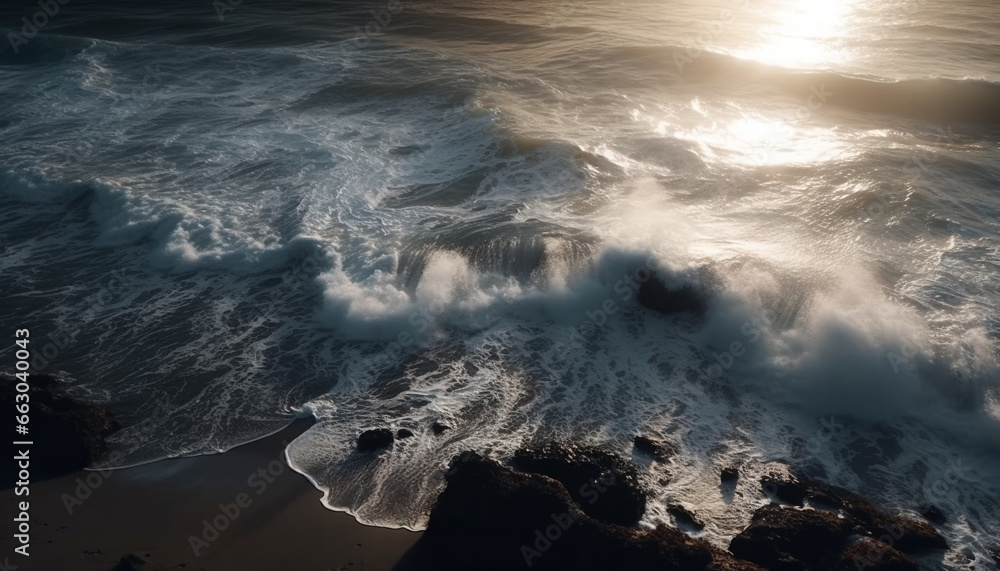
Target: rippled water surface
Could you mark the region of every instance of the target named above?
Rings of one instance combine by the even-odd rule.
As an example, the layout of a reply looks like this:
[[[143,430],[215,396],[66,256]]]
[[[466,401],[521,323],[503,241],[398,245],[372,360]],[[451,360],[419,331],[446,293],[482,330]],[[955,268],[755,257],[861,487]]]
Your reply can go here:
[[[637,458],[657,491],[645,521],[671,521],[664,505],[678,499],[698,502],[708,538],[721,544],[743,527],[760,500],[748,477],[736,497],[720,497],[716,470],[738,462],[751,475],[769,461],[784,460],[899,510],[934,502],[949,514],[947,568],[995,569],[985,552],[1000,521],[998,500],[1000,284],[1000,7],[992,1],[477,2],[402,0],[398,3],[278,2],[249,0],[218,14],[209,3],[68,3],[32,39],[0,47],[0,279],[3,328],[23,327],[64,341],[36,355],[35,370],[63,374],[81,395],[113,407],[126,427],[112,439],[127,464],[228,449],[284,427],[296,415],[314,414],[320,422],[288,447],[289,462],[327,492],[324,502],[370,524],[421,528],[443,483],[441,468],[460,450],[475,449],[504,458],[520,445],[555,439],[602,444],[630,455],[633,434],[652,434],[677,444],[681,454],[666,464]],[[709,300],[705,315],[661,315],[637,305],[636,288],[652,271],[672,288],[693,287]],[[358,432],[383,425],[416,433],[380,456],[354,453]],[[5,4],[0,13],[4,34],[16,33],[38,7]],[[434,421],[452,428],[436,436]]]

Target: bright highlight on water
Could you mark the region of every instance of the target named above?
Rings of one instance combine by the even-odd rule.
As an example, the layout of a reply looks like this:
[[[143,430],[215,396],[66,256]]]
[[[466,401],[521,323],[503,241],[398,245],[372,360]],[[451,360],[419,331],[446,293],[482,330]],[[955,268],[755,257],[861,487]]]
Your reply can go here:
[[[703,498],[704,537],[724,546],[759,505],[751,498],[718,499],[714,474],[723,466],[783,460],[896,509],[931,503],[948,509],[946,569],[979,569],[1000,522],[1000,50],[1000,6],[991,0],[626,2],[271,2],[248,0],[227,8],[95,4],[86,16],[54,16],[35,38],[0,51],[0,284],[4,332],[24,322],[74,341],[57,356],[36,352],[35,370],[74,377],[79,395],[126,412],[112,445],[121,466],[222,451],[278,431],[297,416],[315,415],[319,422],[286,448],[288,462],[325,492],[324,503],[375,526],[423,528],[450,458],[469,448],[503,459],[527,444],[557,440],[604,445],[629,456],[634,434],[651,434],[679,447],[676,459],[641,465],[650,482],[662,481],[643,518],[648,525],[670,520],[665,507],[678,498]],[[697,292],[705,311],[662,314],[638,303],[640,286],[654,276],[671,289]],[[355,455],[357,434],[381,426],[414,432],[384,456]],[[3,8],[5,30],[33,12]]]

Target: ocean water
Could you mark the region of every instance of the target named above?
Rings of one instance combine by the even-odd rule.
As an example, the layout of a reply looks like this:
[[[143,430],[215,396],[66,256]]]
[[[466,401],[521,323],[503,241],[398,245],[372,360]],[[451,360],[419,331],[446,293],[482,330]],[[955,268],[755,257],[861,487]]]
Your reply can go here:
[[[41,20],[37,4],[4,3],[0,17],[0,278],[2,331],[31,327],[37,372],[59,374],[79,396],[112,407],[125,427],[111,439],[124,467],[174,456],[220,452],[277,431],[299,415],[319,421],[286,449],[289,463],[323,490],[326,505],[372,525],[422,529],[452,456],[470,448],[504,459],[520,446],[553,439],[603,445],[629,456],[634,434],[654,435],[676,445],[680,453],[665,464],[635,456],[655,492],[643,523],[671,522],[665,505],[685,501],[708,525],[700,535],[724,547],[765,499],[752,479],[781,460],[906,513],[931,503],[946,511],[949,551],[927,567],[993,570],[1000,504],[1000,5],[991,0],[813,1],[796,0],[459,2],[452,0],[132,3],[72,0],[34,32],[20,18]],[[636,287],[653,272],[672,287],[694,287],[709,300],[705,315],[661,315],[637,305]],[[374,427],[408,428],[416,434],[378,456],[354,453],[356,435]],[[735,493],[719,491],[718,469],[739,464],[744,475]],[[435,436],[434,421],[452,428]]]

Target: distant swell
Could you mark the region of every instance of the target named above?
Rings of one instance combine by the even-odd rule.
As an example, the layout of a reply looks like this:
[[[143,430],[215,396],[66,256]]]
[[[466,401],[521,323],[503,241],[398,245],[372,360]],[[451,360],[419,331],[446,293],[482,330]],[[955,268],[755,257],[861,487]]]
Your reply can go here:
[[[1000,124],[1000,85],[986,81],[972,80],[928,79],[894,81],[883,81],[847,76],[831,72],[800,72],[766,65],[722,54],[704,53],[682,68],[682,79],[723,83],[727,85],[744,87],[750,84],[772,87],[806,101],[817,92],[825,95],[813,97],[812,104],[817,107],[827,104],[863,112],[902,116],[921,120],[983,124]],[[678,49],[669,55],[684,54],[683,50]]]

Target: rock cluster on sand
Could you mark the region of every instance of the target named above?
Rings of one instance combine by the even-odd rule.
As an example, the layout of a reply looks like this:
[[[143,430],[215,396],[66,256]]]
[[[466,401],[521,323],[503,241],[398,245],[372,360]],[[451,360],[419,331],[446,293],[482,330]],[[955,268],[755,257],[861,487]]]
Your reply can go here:
[[[909,555],[946,547],[943,539],[926,521],[889,514],[853,493],[823,483],[787,476],[762,479],[764,491],[790,507],[772,503],[757,510],[747,528],[735,537],[728,552],[666,525],[644,530],[635,525],[645,506],[646,492],[633,462],[603,449],[553,443],[518,451],[508,466],[469,451],[453,459],[446,486],[431,514],[426,533],[396,569],[400,571],[423,569],[456,570],[606,570],[610,569],[715,570],[845,571],[849,570],[900,571],[918,569]],[[695,527],[703,525],[691,510],[678,504],[671,507],[677,519]],[[804,506],[805,502],[825,509]]]
[[[34,374],[29,376],[27,393],[30,407],[30,441],[45,442],[46,446],[35,446],[31,451],[31,475],[33,480],[46,479],[70,473],[88,466],[100,459],[107,451],[106,438],[120,427],[109,412],[100,407],[78,401],[60,390],[58,380],[51,376]],[[18,379],[0,373],[0,403],[5,403],[4,409],[13,411],[17,392]],[[13,481],[11,471],[16,463],[8,462],[4,464],[6,472],[5,481]]]

